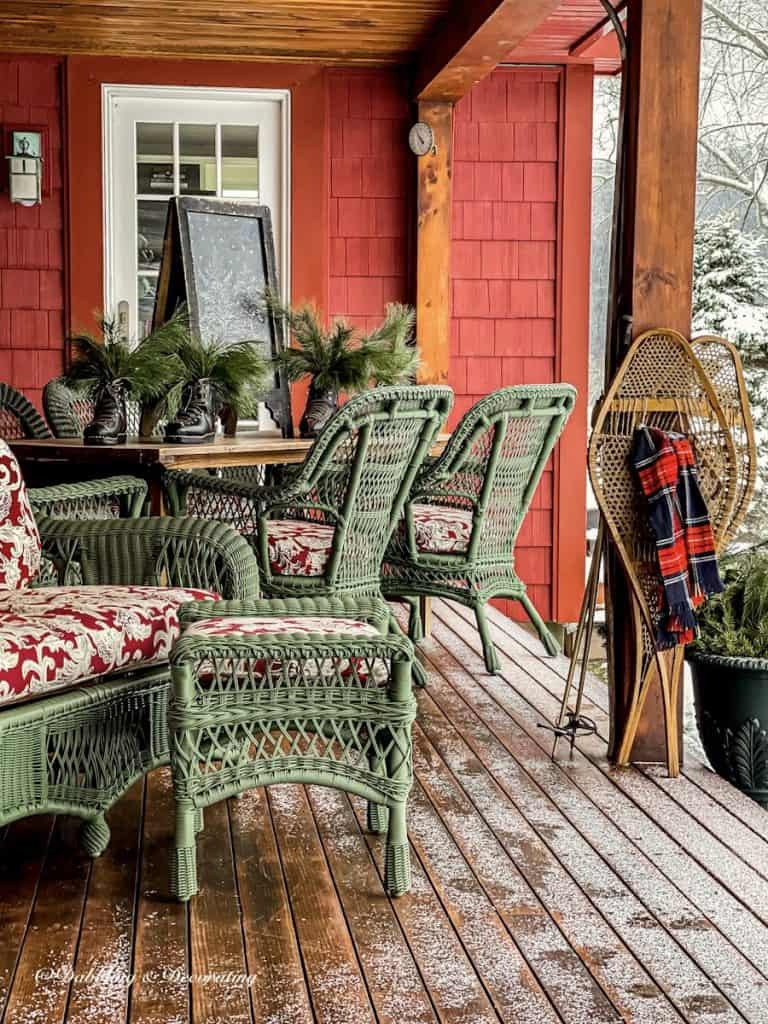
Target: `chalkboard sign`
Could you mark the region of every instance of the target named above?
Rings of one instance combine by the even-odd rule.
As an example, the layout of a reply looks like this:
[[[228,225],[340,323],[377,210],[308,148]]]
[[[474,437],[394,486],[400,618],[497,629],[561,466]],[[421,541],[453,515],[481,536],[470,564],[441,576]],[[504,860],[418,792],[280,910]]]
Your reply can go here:
[[[201,339],[234,342],[246,340],[262,343],[265,357],[275,357],[283,348],[281,323],[268,315],[259,299],[266,287],[278,290],[270,209],[265,206],[218,199],[185,196],[172,199],[169,204],[153,319],[154,328],[164,324],[181,303],[187,306],[192,331]],[[289,387],[284,374],[276,369],[273,386],[264,396],[264,402],[285,436],[292,436]]]

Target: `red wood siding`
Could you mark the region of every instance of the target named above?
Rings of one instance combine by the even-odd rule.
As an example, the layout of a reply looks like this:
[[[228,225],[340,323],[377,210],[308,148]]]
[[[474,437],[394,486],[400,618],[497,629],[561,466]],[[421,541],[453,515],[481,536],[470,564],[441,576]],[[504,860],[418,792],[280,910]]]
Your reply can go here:
[[[560,71],[523,69],[495,71],[457,105],[455,117],[453,199],[452,290],[452,329],[449,380],[456,393],[452,424],[485,393],[503,385],[552,382],[555,378],[556,338],[556,305],[555,298],[558,179]],[[551,468],[545,475],[520,534],[516,565],[537,607],[546,618],[552,615],[553,481]],[[517,618],[520,611],[516,602],[499,601],[499,607]]]
[[[30,208],[10,203],[7,192],[5,166],[0,171],[3,187],[0,197],[0,378],[21,389],[40,407],[42,387],[47,380],[61,372],[64,341],[64,219],[61,114],[61,62],[55,59],[28,57],[2,57],[0,61],[0,125],[47,125],[50,139],[50,166],[47,170],[52,194],[44,198],[42,206]]]
[[[381,72],[367,73],[339,70],[328,74],[328,94],[330,134],[330,194],[329,315],[346,317],[365,328],[378,324],[387,302],[409,300],[410,291],[409,272],[411,207],[415,170],[406,142],[410,112],[405,81],[394,73]]]

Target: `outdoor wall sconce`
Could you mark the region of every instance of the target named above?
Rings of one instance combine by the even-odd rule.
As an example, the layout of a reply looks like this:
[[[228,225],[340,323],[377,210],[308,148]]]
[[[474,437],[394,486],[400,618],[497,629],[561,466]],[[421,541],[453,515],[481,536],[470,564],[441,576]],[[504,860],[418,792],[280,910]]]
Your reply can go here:
[[[42,200],[43,164],[43,131],[27,129],[14,129],[9,131],[10,152],[6,155],[8,174],[8,189],[10,201],[26,206],[32,206],[40,204]]]

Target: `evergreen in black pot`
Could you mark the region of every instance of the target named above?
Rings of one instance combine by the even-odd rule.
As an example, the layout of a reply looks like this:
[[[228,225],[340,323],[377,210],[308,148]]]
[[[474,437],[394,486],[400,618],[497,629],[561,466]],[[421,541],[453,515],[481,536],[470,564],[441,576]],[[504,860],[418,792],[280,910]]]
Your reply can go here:
[[[760,550],[734,557],[723,563],[724,593],[711,597],[699,613],[700,635],[687,651],[692,673],[698,731],[707,756],[716,771],[763,806],[768,808],[768,622],[768,549]]]

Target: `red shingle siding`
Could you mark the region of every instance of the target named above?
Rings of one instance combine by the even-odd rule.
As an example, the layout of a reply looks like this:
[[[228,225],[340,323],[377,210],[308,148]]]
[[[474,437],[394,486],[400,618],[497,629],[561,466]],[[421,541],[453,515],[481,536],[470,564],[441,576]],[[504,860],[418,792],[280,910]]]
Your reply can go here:
[[[387,302],[409,299],[409,214],[415,171],[406,143],[410,113],[405,82],[394,73],[346,71],[330,71],[328,96],[331,133],[329,276],[330,316],[343,316],[366,328],[379,322]]]
[[[457,105],[454,144],[452,277],[452,334],[449,379],[457,395],[452,424],[483,394],[505,384],[552,382],[555,370],[555,297],[559,123],[559,72],[519,69],[494,72]],[[553,484],[551,471],[547,471],[522,529],[518,545],[517,567],[537,607],[546,618],[552,611]],[[519,607],[513,602],[498,602],[509,613],[519,618]]]
[[[64,212],[61,115],[60,61],[53,59],[0,59],[0,124],[47,125],[50,147],[50,166],[46,168],[51,191],[40,206],[28,208],[10,203],[7,191],[0,192],[0,378],[23,390],[39,407],[43,384],[62,371],[64,340],[63,316],[64,306]]]

